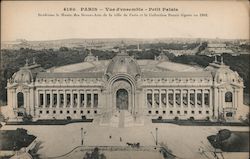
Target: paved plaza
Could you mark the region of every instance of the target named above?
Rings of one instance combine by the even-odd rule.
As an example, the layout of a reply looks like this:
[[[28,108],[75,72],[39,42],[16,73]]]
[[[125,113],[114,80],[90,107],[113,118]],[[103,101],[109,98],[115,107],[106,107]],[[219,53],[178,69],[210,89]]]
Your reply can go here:
[[[187,126],[182,126],[171,124],[157,124],[147,123],[143,126],[138,126],[121,128],[106,126],[101,126],[94,122],[95,123],[77,123],[60,126],[14,126],[6,125],[2,127],[2,130],[16,129],[17,127],[27,129],[30,134],[37,136],[37,140],[42,142],[41,148],[38,152],[43,158],[47,158],[62,155],[81,145],[81,138],[83,139],[83,146],[127,146],[127,143],[140,143],[141,146],[155,146],[156,127],[158,129],[158,143],[162,143],[168,147],[172,152],[172,153],[180,158],[192,159],[197,158],[211,158],[213,149],[209,143],[206,137],[217,133],[221,129],[225,128],[234,131],[249,131],[249,127],[223,127]],[[142,154],[143,154],[150,158],[160,158],[159,153],[147,152],[148,153],[142,152],[143,153],[136,152],[126,153],[124,152],[125,157],[129,154],[133,156],[127,158],[141,158]],[[80,151],[76,151],[76,152],[64,158],[78,158],[85,155]],[[106,155],[114,157],[117,151],[111,154],[106,152]],[[242,153],[242,159],[247,157],[248,153]],[[206,152],[203,153],[199,152],[200,147]],[[234,154],[223,153],[226,155],[231,156],[236,155]],[[81,127],[83,133],[82,138],[81,135]]]

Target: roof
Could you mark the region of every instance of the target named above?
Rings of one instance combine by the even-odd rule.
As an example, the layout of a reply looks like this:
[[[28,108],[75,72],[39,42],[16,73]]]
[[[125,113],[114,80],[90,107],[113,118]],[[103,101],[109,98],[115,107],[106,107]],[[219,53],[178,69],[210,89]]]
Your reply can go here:
[[[211,72],[207,71],[191,72],[177,72],[171,71],[167,71],[165,72],[143,72],[142,75],[143,78],[148,78],[152,77],[150,78],[165,77],[212,77],[212,76]]]
[[[90,61],[86,61],[79,63],[62,66],[55,68],[50,69],[45,72],[41,72],[37,74],[37,78],[102,78],[105,73],[115,74],[125,70],[128,74],[135,75],[140,74],[144,77],[171,77],[175,76],[182,77],[180,76],[189,77],[194,77],[192,76],[201,77],[210,77],[211,73],[207,71],[205,73],[203,68],[196,66],[194,66],[167,61],[155,60],[138,60],[134,59],[126,54],[126,52],[122,52],[117,54],[114,58],[110,60]]]
[[[53,73],[49,72],[41,72],[37,74],[37,78],[102,78],[103,74],[103,72],[94,72],[78,73],[57,73],[51,72]]]

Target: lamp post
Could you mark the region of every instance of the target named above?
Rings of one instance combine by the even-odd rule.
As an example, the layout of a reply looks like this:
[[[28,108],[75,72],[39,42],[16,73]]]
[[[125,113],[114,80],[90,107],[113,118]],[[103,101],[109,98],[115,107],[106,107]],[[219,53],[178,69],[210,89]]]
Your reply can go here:
[[[156,147],[158,144],[158,128],[157,127],[155,128],[156,132]]]
[[[83,128],[81,128],[81,144],[83,147]]]

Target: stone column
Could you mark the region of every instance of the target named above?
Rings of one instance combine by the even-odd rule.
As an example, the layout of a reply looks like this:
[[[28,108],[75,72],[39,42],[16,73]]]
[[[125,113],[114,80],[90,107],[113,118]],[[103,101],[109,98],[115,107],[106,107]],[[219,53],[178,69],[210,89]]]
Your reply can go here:
[[[59,108],[60,106],[60,94],[58,89],[57,92],[57,106],[55,107]]]
[[[180,89],[180,107],[183,107],[183,89]]]
[[[87,105],[87,92],[88,91],[84,90],[84,106],[86,109]]]
[[[236,107],[238,107],[240,103],[239,102],[239,90],[236,90]]]
[[[23,94],[24,92],[24,103],[25,113],[26,111],[29,115],[29,101],[28,94],[28,90],[24,90]]]
[[[236,108],[236,103],[235,101],[236,97],[235,99],[236,95],[235,89],[234,87],[233,94],[233,107]]]
[[[94,94],[92,89],[91,96],[91,108],[94,108]]]
[[[201,92],[202,96],[202,101],[201,105],[204,109],[204,99],[205,101],[204,92],[206,90],[202,89],[201,91],[203,92]]]
[[[17,108],[17,95],[15,90],[13,90],[11,91],[12,97],[12,98],[11,101],[12,99],[13,108]]]
[[[189,109],[190,105],[190,89],[187,89],[187,106]]]
[[[43,108],[46,108],[47,102],[47,101],[46,97],[47,99],[46,90],[44,90],[43,98],[44,100],[43,106],[44,104]]]
[[[155,104],[154,97],[155,92],[153,88],[152,90],[152,108],[155,108],[155,105],[154,102]]]
[[[50,91],[50,108],[54,107],[53,106],[53,93],[51,89]]]
[[[175,89],[173,89],[173,107],[175,107],[176,103],[175,93]]]
[[[77,107],[80,108],[80,101],[81,99],[80,90],[78,90],[77,95]]]
[[[168,101],[169,103],[168,98],[168,94],[169,90],[167,88],[166,91],[166,107],[170,106],[169,105],[169,104]]]
[[[212,105],[212,89],[209,89],[209,106],[211,109]]]
[[[224,96],[225,98],[224,91],[222,88],[221,93],[221,104],[223,109],[224,107],[224,105],[225,100]]]
[[[194,89],[194,107],[197,107],[197,89]]]
[[[162,92],[160,88],[159,90],[159,108],[163,108],[162,107],[161,94]]]
[[[30,113],[33,117],[34,116],[34,112],[35,108],[34,110],[35,106],[35,102],[36,98],[35,93],[33,88],[31,88],[30,91],[30,96],[29,94],[30,100]]]
[[[67,103],[66,94],[66,90],[64,90],[64,96],[63,100],[64,98],[63,108],[66,108]]]
[[[37,90],[35,93],[36,97],[35,96],[36,99],[35,106],[40,107],[40,102],[41,104],[40,97],[40,93],[38,92],[41,92]]]
[[[73,108],[73,90],[71,88],[70,97],[70,108]]]

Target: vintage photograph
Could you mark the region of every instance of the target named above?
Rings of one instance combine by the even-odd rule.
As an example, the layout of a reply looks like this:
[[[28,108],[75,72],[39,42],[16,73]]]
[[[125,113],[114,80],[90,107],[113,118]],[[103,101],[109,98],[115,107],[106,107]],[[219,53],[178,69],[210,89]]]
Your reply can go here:
[[[249,1],[211,1],[206,1],[69,1],[1,1],[1,37],[0,82],[0,159],[249,159],[250,58],[249,23]]]

